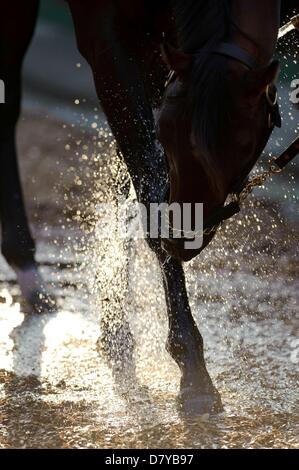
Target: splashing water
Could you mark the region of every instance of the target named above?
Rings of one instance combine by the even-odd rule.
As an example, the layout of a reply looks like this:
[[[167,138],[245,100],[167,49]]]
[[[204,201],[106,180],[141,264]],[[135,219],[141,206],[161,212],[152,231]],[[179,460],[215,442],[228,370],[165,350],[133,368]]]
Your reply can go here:
[[[0,415],[0,447],[126,447],[249,448],[298,447],[296,424],[298,419],[297,390],[299,354],[297,306],[298,294],[298,221],[296,214],[298,165],[292,164],[289,176],[280,176],[262,191],[257,191],[239,216],[225,225],[207,250],[185,267],[192,311],[204,338],[208,368],[223,399],[225,412],[216,417],[185,418],[180,414],[176,400],[180,375],[177,367],[165,351],[167,319],[164,297],[157,263],[143,240],[128,243],[116,236],[106,240],[100,237],[101,221],[97,207],[100,202],[116,203],[117,194],[134,197],[125,166],[117,155],[110,131],[100,125],[97,109],[89,120],[83,115],[74,127],[30,115],[23,124],[23,170],[27,181],[25,188],[36,197],[32,223],[39,241],[38,256],[42,273],[58,298],[58,313],[28,316],[20,302],[19,290],[9,269],[1,262],[0,293]],[[281,139],[274,135],[268,147],[274,152],[284,146],[292,132],[298,131],[298,108],[290,108],[286,82],[281,89],[285,135]],[[37,169],[36,162],[40,152],[32,144],[34,134],[43,135],[43,168]],[[115,356],[108,361],[98,339],[107,333]],[[130,366],[124,372],[117,362],[125,357]],[[129,324],[136,346],[132,356]],[[292,45],[295,66],[299,45]],[[285,55],[291,35],[280,52]],[[55,201],[48,201],[50,192],[55,194]],[[283,60],[283,79],[286,65]]]

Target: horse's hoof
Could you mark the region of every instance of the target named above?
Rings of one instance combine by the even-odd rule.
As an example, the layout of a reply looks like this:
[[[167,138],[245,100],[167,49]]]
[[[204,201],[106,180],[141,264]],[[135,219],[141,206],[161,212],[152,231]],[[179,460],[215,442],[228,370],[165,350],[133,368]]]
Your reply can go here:
[[[31,265],[23,270],[14,266],[14,270],[16,274],[18,283],[20,287],[25,306],[31,313],[46,313],[55,312],[57,309],[56,301],[55,297],[51,294],[47,292],[44,282],[40,274],[36,265]]]
[[[185,389],[180,390],[179,401],[180,409],[186,417],[192,417],[215,414],[222,412],[224,410],[219,392],[215,390],[214,392],[208,393],[203,393],[195,390]]]

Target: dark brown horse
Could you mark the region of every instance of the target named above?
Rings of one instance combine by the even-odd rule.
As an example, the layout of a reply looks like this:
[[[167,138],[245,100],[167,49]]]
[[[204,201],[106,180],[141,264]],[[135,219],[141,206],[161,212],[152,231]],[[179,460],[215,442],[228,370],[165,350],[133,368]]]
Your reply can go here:
[[[162,2],[158,0],[68,0],[74,22],[79,50],[91,66],[99,99],[129,170],[139,201],[147,205],[153,202],[160,202],[166,185],[167,167],[164,157],[157,149],[153,108],[161,102],[167,70],[160,56],[160,44],[177,44],[178,50],[166,45],[164,49],[164,60],[176,74],[172,83],[168,86],[158,122],[159,137],[168,156],[170,183],[169,201],[186,202],[203,202],[205,218],[223,204],[228,193],[252,168],[268,139],[272,126],[268,127],[268,110],[265,95],[266,86],[272,83],[277,75],[278,64],[271,61],[275,47],[279,24],[280,0],[274,0],[230,0],[176,0]],[[24,2],[3,2],[1,6],[0,33],[0,78],[6,83],[6,103],[0,106],[0,144],[1,166],[0,205],[2,225],[2,253],[17,274],[24,296],[33,304],[38,303],[39,293],[44,291],[34,257],[34,245],[26,219],[19,180],[15,146],[15,128],[20,110],[22,62],[34,30],[38,8],[38,0],[28,0]],[[192,257],[195,253],[186,254],[179,242],[169,241],[166,247],[175,256],[170,258],[161,246],[160,240],[148,237],[148,242],[157,255],[162,272],[169,318],[169,330],[167,349],[182,371],[180,396],[183,404],[199,412],[218,411],[222,408],[220,397],[212,383],[205,364],[202,338],[190,311],[181,259]]]

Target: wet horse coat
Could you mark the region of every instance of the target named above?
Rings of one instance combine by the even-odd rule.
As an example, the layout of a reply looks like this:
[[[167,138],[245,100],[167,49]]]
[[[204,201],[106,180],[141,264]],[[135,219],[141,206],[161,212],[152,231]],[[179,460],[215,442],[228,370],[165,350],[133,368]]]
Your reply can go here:
[[[212,39],[217,42],[230,32],[225,11],[227,7],[232,8],[231,14],[238,26],[232,39],[259,59],[261,66],[269,62],[274,50],[277,35],[279,12],[279,1],[252,2],[236,1],[182,1],[165,2],[162,7],[160,1],[116,0],[68,0],[73,18],[79,50],[91,66],[98,97],[128,168],[139,201],[147,205],[153,202],[160,202],[167,178],[167,166],[164,156],[157,150],[153,109],[162,97],[167,70],[160,56],[160,43],[166,40],[174,44],[177,40],[184,54],[193,53]],[[34,30],[38,8],[38,0],[29,0],[18,4],[17,12],[14,3],[5,3],[2,7],[0,30],[0,76],[6,83],[6,103],[0,107],[0,149],[2,169],[0,179],[0,209],[2,225],[2,253],[16,272],[24,294],[32,304],[38,303],[40,291],[44,291],[34,258],[34,243],[27,223],[18,173],[15,143],[15,127],[20,113],[21,79],[21,65]],[[155,252],[159,261],[162,273],[169,319],[168,350],[182,371],[180,397],[187,408],[197,412],[216,411],[221,409],[221,401],[207,371],[204,359],[203,341],[190,310],[182,265],[179,261],[168,256],[161,248],[159,240],[149,238],[148,243]],[[227,185],[233,176],[238,175],[244,164],[255,160],[267,140],[262,132],[263,118],[258,112],[259,133],[254,151],[246,155],[244,144],[239,161],[227,160],[226,171],[216,183]],[[225,191],[219,194],[210,189],[208,167],[199,166],[200,172],[194,171],[186,175],[192,178],[193,194],[209,207],[222,201]],[[190,147],[190,121],[186,120],[182,129],[180,149],[188,155]],[[166,61],[180,73],[180,67],[187,57],[169,53]],[[268,83],[274,78],[277,70],[273,67],[261,71],[259,78]],[[240,77],[242,73],[237,64],[233,64],[236,86],[240,85]],[[162,140],[169,158],[168,143],[174,135]],[[186,180],[184,173],[175,176],[183,185]],[[174,199],[185,198],[184,191],[173,195]],[[172,162],[181,160],[184,155],[174,155]],[[113,334],[106,323],[106,338]],[[228,58],[223,60],[230,63],[235,62]],[[214,129],[214,140],[219,137]],[[231,140],[230,145],[234,148],[235,142]],[[267,14],[267,23],[262,17]],[[242,156],[248,159],[242,163]]]

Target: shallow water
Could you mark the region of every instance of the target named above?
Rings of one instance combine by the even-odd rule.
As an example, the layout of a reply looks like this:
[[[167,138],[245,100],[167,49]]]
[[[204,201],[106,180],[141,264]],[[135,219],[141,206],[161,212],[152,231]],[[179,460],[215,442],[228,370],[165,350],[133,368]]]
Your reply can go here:
[[[96,235],[83,236],[78,228],[68,229],[70,239],[78,241],[76,250],[66,240],[65,230],[53,227],[37,232],[40,240],[38,255],[42,273],[57,296],[59,307],[57,313],[40,315],[24,314],[20,304],[19,291],[8,268],[1,265],[0,300],[0,370],[0,447],[117,447],[261,448],[298,447],[298,389],[298,319],[296,315],[298,296],[297,227],[280,223],[273,206],[254,209],[255,218],[262,214],[265,227],[276,226],[270,235],[264,231],[257,237],[257,225],[249,208],[241,224],[230,224],[219,233],[209,252],[186,266],[188,285],[193,312],[204,338],[208,368],[222,396],[225,411],[217,416],[204,416],[193,419],[182,416],[176,400],[179,380],[179,370],[164,350],[167,328],[166,312],[157,267],[153,258],[141,241],[129,253],[131,261],[127,291],[124,284],[125,254],[119,241],[96,240]],[[97,351],[96,342],[99,335],[99,319],[108,295],[110,312],[117,314],[120,305],[124,307],[137,343],[135,358],[136,372],[127,377],[112,377],[111,371]],[[247,237],[249,228],[252,232],[250,244]]]

